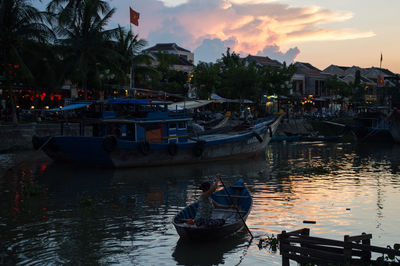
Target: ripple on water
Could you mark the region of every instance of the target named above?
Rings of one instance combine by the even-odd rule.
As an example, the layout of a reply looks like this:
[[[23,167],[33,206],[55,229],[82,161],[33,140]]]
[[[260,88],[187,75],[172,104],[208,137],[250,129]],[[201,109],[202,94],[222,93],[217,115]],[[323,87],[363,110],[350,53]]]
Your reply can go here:
[[[266,158],[244,160],[222,164],[185,166],[107,171],[93,170],[53,164],[45,167],[34,162],[20,167],[30,167],[35,184],[46,189],[40,199],[25,198],[25,205],[18,205],[20,212],[16,214],[12,212],[17,203],[13,197],[20,187],[8,183],[9,194],[2,196],[3,211],[8,210],[8,214],[1,219],[3,233],[0,239],[11,251],[15,264],[70,264],[85,265],[108,264],[143,265],[191,265],[195,264],[260,265],[282,264],[280,254],[256,247],[257,238],[248,246],[248,234],[242,232],[223,241],[196,245],[182,244],[171,222],[175,214],[188,204],[198,199],[200,193],[198,188],[201,183],[213,178],[214,173],[206,170],[209,166],[225,175],[224,181],[227,185],[242,177],[246,182],[254,200],[253,209],[246,222],[254,235],[265,237],[278,234],[283,230],[289,231],[309,227],[312,235],[342,240],[344,234],[354,235],[364,232],[373,234],[372,244],[384,246],[398,242],[400,236],[397,227],[400,202],[399,148],[360,148],[345,144],[301,144],[269,145]],[[13,154],[0,156],[0,167],[10,167],[17,162]],[[36,202],[46,209],[46,218],[38,217],[32,202]],[[314,220],[316,224],[304,224],[303,220]]]

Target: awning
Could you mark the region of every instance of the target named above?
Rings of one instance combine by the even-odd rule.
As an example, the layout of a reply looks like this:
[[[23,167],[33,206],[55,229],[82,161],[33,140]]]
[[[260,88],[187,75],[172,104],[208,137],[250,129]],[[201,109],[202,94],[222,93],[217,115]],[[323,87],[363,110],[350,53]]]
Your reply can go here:
[[[225,102],[236,103],[245,103],[249,104],[254,103],[250,100],[244,99],[243,100],[237,99],[230,99],[224,98],[214,93],[212,93],[210,97],[210,98],[216,102],[221,102],[221,103]]]
[[[168,107],[169,110],[177,110],[175,109],[181,110],[185,108],[187,109],[191,109],[198,108],[202,106],[206,105],[212,102],[213,101],[205,100],[198,100],[194,101],[190,101],[178,102],[170,104]]]
[[[149,104],[151,101],[151,99],[142,99],[126,98],[127,99],[122,98],[118,98],[116,99],[107,99],[108,103],[113,104]]]
[[[71,110],[78,109],[89,106],[93,103],[90,102],[86,102],[88,103],[79,103],[67,105],[61,108],[56,108],[44,110],[47,111],[67,111]]]

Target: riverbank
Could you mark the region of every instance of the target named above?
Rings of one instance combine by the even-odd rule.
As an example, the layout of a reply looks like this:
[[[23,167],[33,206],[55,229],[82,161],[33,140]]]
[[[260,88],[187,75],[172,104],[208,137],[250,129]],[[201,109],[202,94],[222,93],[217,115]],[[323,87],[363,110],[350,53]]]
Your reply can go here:
[[[79,135],[79,124],[64,124],[63,128],[61,124],[55,123],[26,123],[28,124],[0,125],[0,139],[2,140],[0,143],[0,153],[6,153],[12,151],[29,150],[33,150],[32,141],[32,136],[36,135],[39,136],[44,136],[59,135],[62,129],[65,136],[66,135]]]

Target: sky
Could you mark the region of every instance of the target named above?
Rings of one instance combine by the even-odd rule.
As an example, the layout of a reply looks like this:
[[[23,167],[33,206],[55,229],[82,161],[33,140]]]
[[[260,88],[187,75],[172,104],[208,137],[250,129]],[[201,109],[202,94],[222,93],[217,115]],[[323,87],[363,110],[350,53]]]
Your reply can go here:
[[[213,62],[226,52],[227,47],[244,57],[250,54],[264,56],[289,63],[296,61],[307,62],[322,70],[332,64],[343,66],[379,67],[382,53],[382,66],[400,74],[400,0],[133,0],[110,0],[110,5],[116,8],[116,13],[112,19],[110,26],[129,26],[129,6],[140,13],[139,27],[132,25],[133,32],[148,41],[149,47],[158,43],[173,42],[195,53],[195,61]]]

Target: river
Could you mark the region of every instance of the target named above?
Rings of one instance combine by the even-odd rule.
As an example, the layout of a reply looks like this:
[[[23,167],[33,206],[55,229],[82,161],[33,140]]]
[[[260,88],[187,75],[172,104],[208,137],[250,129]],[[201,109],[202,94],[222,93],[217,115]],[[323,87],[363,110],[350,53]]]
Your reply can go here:
[[[39,152],[33,151],[0,155],[0,234],[0,264],[21,265],[65,264],[72,265],[240,265],[280,265],[282,260],[280,254],[268,248],[258,248],[259,239],[278,234],[283,230],[290,231],[306,227],[310,228],[310,235],[342,240],[344,235],[357,235],[364,232],[373,234],[372,245],[385,246],[400,242],[400,232],[397,227],[400,221],[400,146],[360,145],[337,143],[272,143],[268,146],[265,155],[249,159],[205,164],[116,170],[83,168],[71,165],[55,164]],[[188,204],[196,200],[200,194],[198,187],[202,182],[212,179],[216,173],[221,173],[226,185],[240,178],[244,179],[254,199],[253,209],[247,220],[248,226],[256,238],[250,243],[248,234],[244,231],[221,241],[205,244],[190,244],[181,242],[171,222],[174,215]],[[315,221],[315,224],[304,224],[305,220]]]

